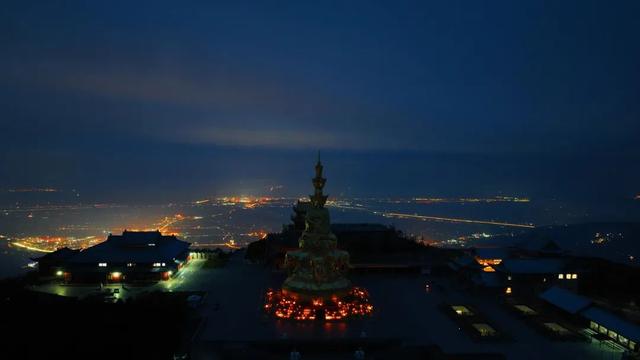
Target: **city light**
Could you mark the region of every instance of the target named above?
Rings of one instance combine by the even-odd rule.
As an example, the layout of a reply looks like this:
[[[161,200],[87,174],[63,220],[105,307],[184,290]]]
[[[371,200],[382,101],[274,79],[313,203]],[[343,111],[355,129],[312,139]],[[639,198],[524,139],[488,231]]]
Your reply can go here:
[[[90,247],[102,241],[99,237],[95,236],[78,237],[68,236],[31,236],[27,237],[16,238],[11,244],[17,247],[32,251],[43,252],[47,253],[52,252],[60,248],[66,247],[76,249],[82,249]]]
[[[262,239],[266,238],[267,234],[267,232],[263,230],[258,230],[246,234],[246,235],[257,238]]]
[[[502,259],[486,259],[476,258],[477,263],[483,266],[494,266],[499,265],[502,261]]]

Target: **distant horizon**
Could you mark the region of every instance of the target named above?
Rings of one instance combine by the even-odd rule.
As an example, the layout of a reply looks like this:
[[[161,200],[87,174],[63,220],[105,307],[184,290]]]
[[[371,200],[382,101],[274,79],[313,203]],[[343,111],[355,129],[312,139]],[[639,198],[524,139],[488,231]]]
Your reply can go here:
[[[322,156],[328,180],[327,190],[331,195],[353,197],[384,197],[440,196],[447,197],[508,195],[543,199],[552,199],[600,201],[631,199],[640,193],[640,168],[626,165],[640,160],[636,155],[628,153],[577,154],[569,156],[546,154],[488,154],[372,153],[325,151]],[[231,194],[264,195],[270,187],[281,186],[277,193],[292,196],[309,193],[315,155],[313,151],[263,151],[230,149],[226,152],[198,151],[161,147],[132,149],[127,156],[105,153],[98,162],[70,149],[56,152],[56,156],[46,153],[32,154],[26,163],[11,161],[11,153],[5,153],[6,162],[0,180],[0,189],[45,188],[76,189],[87,201],[146,202],[185,201],[204,196],[219,196]]]

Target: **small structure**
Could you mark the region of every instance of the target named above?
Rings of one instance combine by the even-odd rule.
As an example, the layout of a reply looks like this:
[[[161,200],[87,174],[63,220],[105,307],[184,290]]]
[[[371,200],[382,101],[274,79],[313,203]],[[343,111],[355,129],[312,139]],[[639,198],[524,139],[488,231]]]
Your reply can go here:
[[[523,256],[517,249],[497,248],[475,248],[454,259],[449,262],[449,267],[457,273],[461,279],[466,280],[473,286],[491,291],[497,291],[507,295],[515,294],[522,295],[531,295],[539,293],[554,285],[560,285],[566,288],[575,289],[579,278],[578,263],[575,259],[566,256],[550,255]]]
[[[582,317],[589,321],[589,328],[594,331],[604,335],[613,341],[632,351],[640,351],[639,345],[640,343],[640,326],[623,319],[616,315],[596,306],[592,306],[581,313]]]
[[[528,258],[526,259],[506,259],[497,269],[506,279],[506,287],[511,287],[520,294],[533,294],[544,290],[554,285],[561,285],[567,288],[575,288],[577,283],[578,275],[575,268],[567,258]]]
[[[566,289],[559,287],[552,287],[538,296],[558,309],[563,310],[567,315],[572,316],[585,326],[589,327],[593,334],[612,341],[633,352],[640,352],[640,326],[598,306],[594,305],[591,299],[576,294]]]

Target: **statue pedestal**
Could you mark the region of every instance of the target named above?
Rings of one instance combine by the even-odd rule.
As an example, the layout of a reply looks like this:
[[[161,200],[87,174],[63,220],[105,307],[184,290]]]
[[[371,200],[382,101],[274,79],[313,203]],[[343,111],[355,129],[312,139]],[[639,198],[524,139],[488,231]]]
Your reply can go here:
[[[355,287],[348,288],[341,294],[336,294],[329,296],[322,296],[315,298],[311,297],[307,294],[302,296],[298,293],[294,293],[284,290],[271,290],[267,291],[264,308],[266,312],[270,313],[281,319],[296,320],[302,321],[306,320],[327,321],[333,321],[366,317],[371,315],[373,311],[373,307],[369,302],[369,294],[363,289]]]
[[[351,286],[351,282],[344,276],[348,268],[349,256],[347,252],[334,249],[321,254],[314,254],[301,250],[288,252],[286,256],[285,265],[290,274],[283,284],[283,290],[289,292],[298,294],[299,297],[325,297],[333,295],[345,293]]]

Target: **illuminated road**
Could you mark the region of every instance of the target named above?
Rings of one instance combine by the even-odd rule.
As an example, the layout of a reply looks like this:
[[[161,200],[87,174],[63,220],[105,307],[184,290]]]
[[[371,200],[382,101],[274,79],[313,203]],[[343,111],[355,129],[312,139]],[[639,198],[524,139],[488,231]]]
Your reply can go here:
[[[519,224],[503,222],[490,221],[476,220],[455,218],[441,217],[428,216],[408,214],[398,213],[381,213],[384,217],[407,218],[423,220],[445,221],[448,222],[463,223],[484,224],[489,225],[504,226],[508,227],[531,228],[535,228],[535,225],[525,224]]]
[[[204,284],[198,283],[201,279],[199,272],[203,270],[202,268],[206,261],[203,259],[193,259],[170,280],[158,282],[154,287],[159,290],[164,291],[183,291],[202,290]]]
[[[48,253],[54,252],[55,250],[63,247],[78,248],[84,248],[95,245],[98,241],[96,236],[88,236],[83,238],[67,237],[30,237],[15,239],[19,241],[10,242],[10,245],[32,251]]]
[[[535,226],[531,224],[522,224],[503,222],[480,220],[467,219],[459,218],[441,217],[412,214],[389,212],[382,212],[374,211],[361,207],[356,207],[333,204],[329,205],[330,206],[343,209],[364,211],[367,212],[385,217],[408,219],[415,219],[425,221],[438,221],[458,223],[464,223],[479,224],[501,226],[507,227],[530,228],[535,228]]]
[[[11,243],[12,246],[16,246],[25,249],[38,252],[50,253],[54,251],[54,250],[43,249],[36,247],[34,247],[17,242],[15,242]]]

